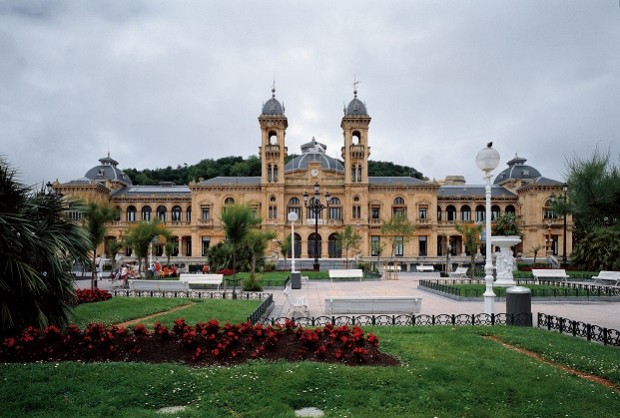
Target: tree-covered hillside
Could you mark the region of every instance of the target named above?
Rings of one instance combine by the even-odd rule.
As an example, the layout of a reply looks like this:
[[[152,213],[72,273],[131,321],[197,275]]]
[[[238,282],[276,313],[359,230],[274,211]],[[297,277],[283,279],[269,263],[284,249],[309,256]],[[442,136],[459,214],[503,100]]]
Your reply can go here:
[[[194,165],[177,165],[176,169],[169,166],[165,168],[137,170],[133,168],[123,169],[135,185],[156,185],[162,182],[173,182],[179,185],[187,184],[193,180],[208,179],[219,176],[261,176],[261,162],[257,155],[246,158],[230,156],[217,159],[204,159]],[[423,180],[423,174],[414,168],[394,164],[390,162],[369,161],[369,176],[409,176]],[[287,161],[295,157],[295,153],[287,156]]]

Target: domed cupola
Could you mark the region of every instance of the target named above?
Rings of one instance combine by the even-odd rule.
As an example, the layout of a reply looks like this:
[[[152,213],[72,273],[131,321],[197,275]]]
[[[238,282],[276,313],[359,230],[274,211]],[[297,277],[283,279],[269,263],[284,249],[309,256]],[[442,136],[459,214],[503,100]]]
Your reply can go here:
[[[311,141],[301,146],[302,155],[296,157],[289,161],[285,166],[285,173],[301,170],[307,170],[309,163],[320,162],[321,168],[325,170],[333,171],[341,173],[345,170],[341,162],[331,157],[326,154],[326,145],[320,143],[313,137]]]
[[[130,177],[117,167],[118,162],[110,157],[109,152],[107,157],[99,159],[100,165],[93,167],[85,174],[85,178],[96,181],[112,180],[120,182],[126,185],[133,185]]]
[[[357,98],[357,90],[354,90],[354,98],[344,110],[345,116],[368,116],[365,104]]]
[[[500,184],[510,180],[520,180],[525,182],[529,182],[538,178],[541,177],[540,171],[528,165],[525,165],[526,159],[516,156],[513,159],[507,162],[508,168],[499,173],[494,180],[494,184]]]
[[[275,86],[272,90],[272,96],[263,106],[262,115],[273,115],[284,116],[285,109],[275,97]]]

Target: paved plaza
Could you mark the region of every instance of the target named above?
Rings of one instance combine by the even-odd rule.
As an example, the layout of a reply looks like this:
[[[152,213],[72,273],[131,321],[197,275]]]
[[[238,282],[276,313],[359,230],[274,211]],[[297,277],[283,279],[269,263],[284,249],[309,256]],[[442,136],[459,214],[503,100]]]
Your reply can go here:
[[[420,279],[430,279],[439,278],[439,274],[400,272],[397,280],[349,281],[331,282],[327,280],[313,281],[304,281],[301,289],[292,290],[294,296],[305,296],[309,310],[309,316],[316,316],[325,315],[324,309],[325,299],[331,297],[360,297],[393,296],[409,296],[422,298],[421,314],[435,315],[440,314],[475,314],[484,313],[484,303],[482,297],[473,301],[458,301],[418,289],[418,283]],[[535,319],[538,312],[570,319],[614,329],[620,329],[620,302],[596,301],[585,302],[563,301],[540,301],[532,300],[532,310]],[[281,289],[268,288],[264,291],[273,293],[275,306],[269,317],[290,316],[287,298]],[[506,305],[505,300],[497,299],[495,305],[495,313],[506,313]],[[106,289],[111,288],[109,280],[105,279],[99,281],[99,288]],[[82,288],[90,287],[90,280],[78,280],[78,286]]]

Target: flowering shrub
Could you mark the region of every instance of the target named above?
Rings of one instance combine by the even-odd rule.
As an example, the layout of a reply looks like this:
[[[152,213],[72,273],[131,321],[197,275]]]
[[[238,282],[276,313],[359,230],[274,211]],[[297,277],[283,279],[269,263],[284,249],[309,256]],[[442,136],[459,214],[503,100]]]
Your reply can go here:
[[[76,289],[76,301],[75,305],[86,303],[104,301],[109,299],[113,297],[110,292],[106,290],[100,289]]]
[[[114,325],[108,326],[98,323],[92,323],[83,331],[71,324],[63,333],[56,326],[49,326],[42,332],[33,327],[26,328],[20,335],[4,338],[0,345],[0,361],[14,362],[21,361],[85,359],[98,361],[113,360],[140,360],[143,353],[179,353],[174,348],[181,349],[183,358],[167,359],[165,361],[176,361],[218,363],[235,363],[251,358],[275,359],[276,352],[285,345],[289,360],[308,360],[337,361],[351,363],[364,363],[378,356],[379,339],[372,333],[367,334],[357,326],[337,326],[327,325],[323,328],[304,328],[289,320],[283,325],[254,325],[249,322],[232,325],[228,323],[222,325],[216,320],[188,325],[183,318],[178,318],[171,330],[157,321],[152,332],[141,324],[134,326],[132,331]]]
[[[234,270],[230,269],[222,269],[217,271],[217,274],[223,274],[225,276],[232,276],[234,274]]]

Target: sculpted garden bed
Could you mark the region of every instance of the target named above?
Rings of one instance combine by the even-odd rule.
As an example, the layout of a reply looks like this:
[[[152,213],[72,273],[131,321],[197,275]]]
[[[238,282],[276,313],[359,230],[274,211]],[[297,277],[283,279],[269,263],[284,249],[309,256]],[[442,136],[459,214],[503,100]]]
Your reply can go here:
[[[118,361],[130,361],[155,363],[168,362],[200,366],[213,365],[232,365],[255,359],[298,361],[306,360],[354,365],[390,366],[400,364],[397,359],[379,351],[379,340],[374,334],[365,332],[357,326],[332,326],[310,329],[288,322],[283,326],[266,326],[247,323],[222,325],[216,320],[189,325],[181,318],[175,321],[172,330],[157,321],[152,332],[141,324],[130,329],[114,325],[90,324],[84,331],[71,324],[64,333],[54,325],[41,330],[29,327],[18,336],[4,338],[0,347],[0,362],[72,361],[95,362]]]

